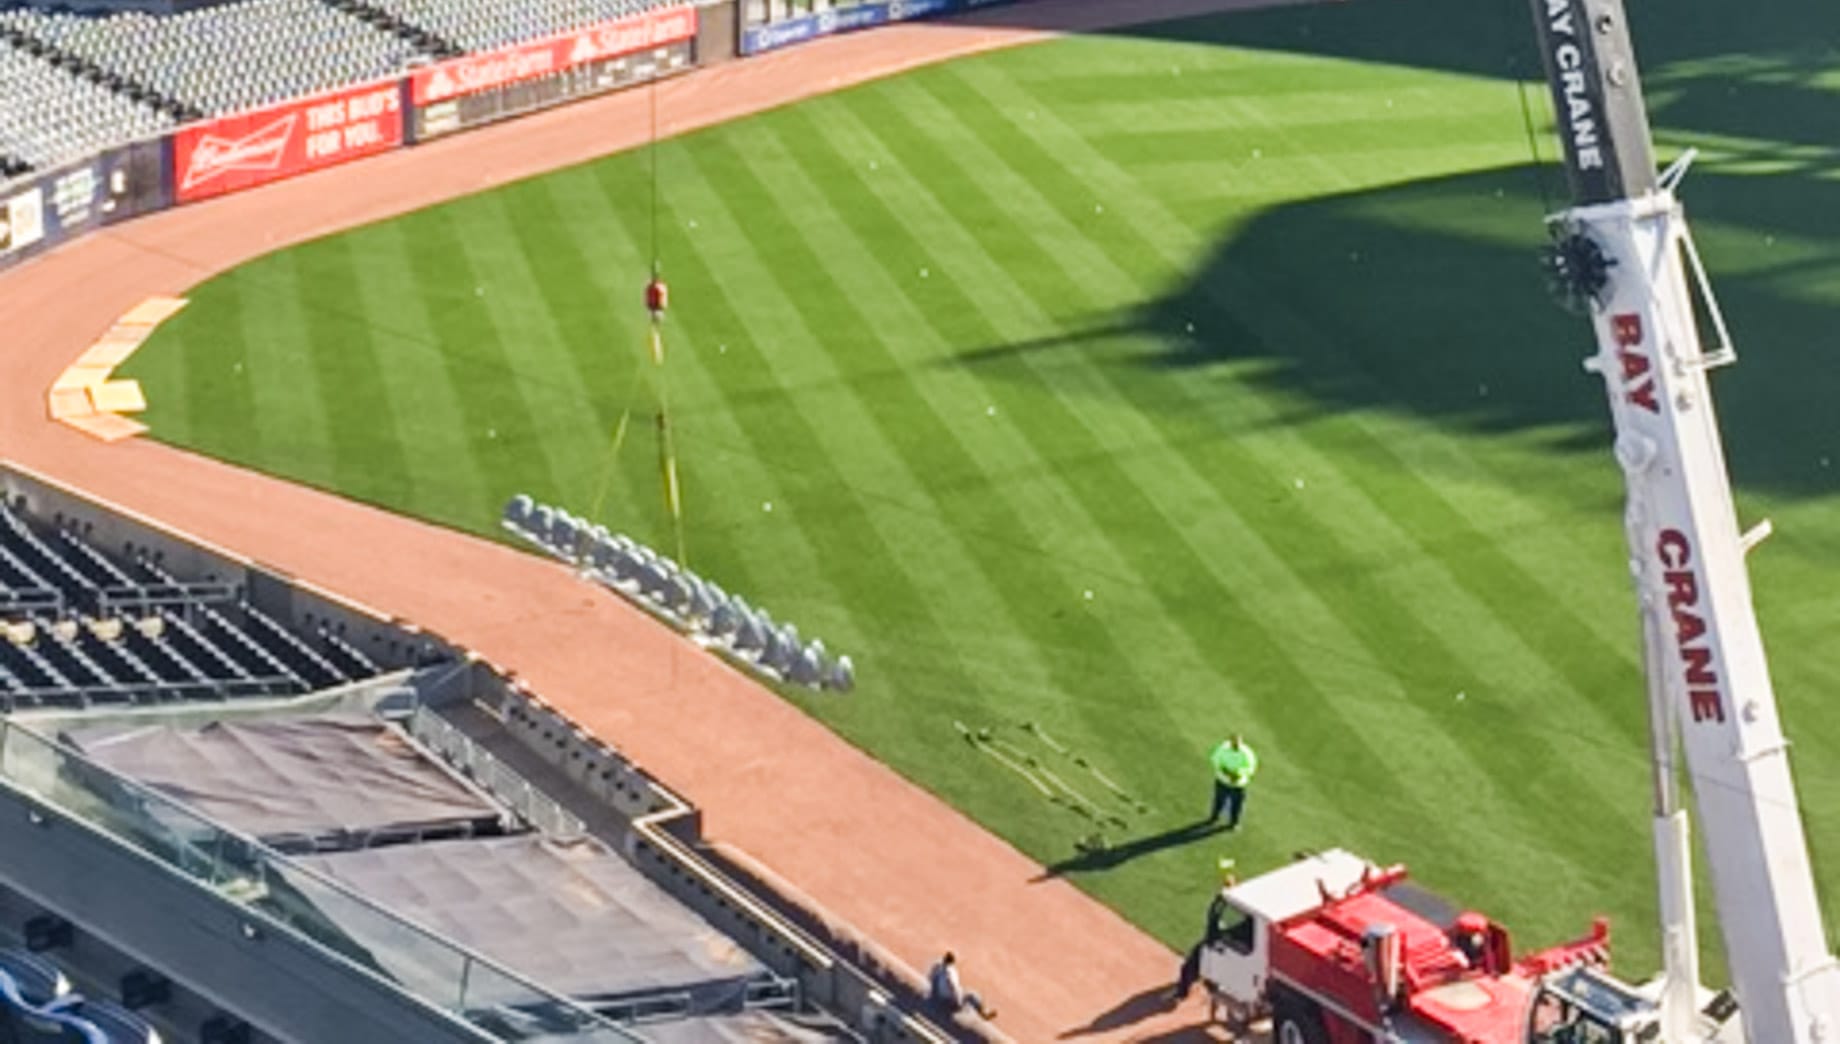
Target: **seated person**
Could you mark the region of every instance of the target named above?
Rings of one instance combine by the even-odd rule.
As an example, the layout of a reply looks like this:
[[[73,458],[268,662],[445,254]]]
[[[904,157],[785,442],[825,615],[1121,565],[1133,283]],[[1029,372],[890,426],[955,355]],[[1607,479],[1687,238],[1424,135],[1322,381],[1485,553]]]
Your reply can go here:
[[[929,970],[929,1003],[952,1017],[968,1008],[986,1020],[994,1020],[998,1014],[995,1009],[987,1007],[977,993],[966,991],[963,987],[957,970],[955,953],[948,951]]]

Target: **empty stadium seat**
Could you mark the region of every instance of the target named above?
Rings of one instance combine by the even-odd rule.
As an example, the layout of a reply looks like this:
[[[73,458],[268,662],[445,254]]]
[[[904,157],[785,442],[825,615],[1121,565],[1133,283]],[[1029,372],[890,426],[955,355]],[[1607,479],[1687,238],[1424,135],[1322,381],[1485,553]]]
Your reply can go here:
[[[322,652],[250,606],[230,600],[242,596],[239,586],[217,581],[183,582],[144,556],[118,562],[70,528],[30,523],[15,510],[0,504],[0,709],[40,706],[78,707],[302,693],[381,673],[381,668],[362,651],[331,634],[318,639]]]

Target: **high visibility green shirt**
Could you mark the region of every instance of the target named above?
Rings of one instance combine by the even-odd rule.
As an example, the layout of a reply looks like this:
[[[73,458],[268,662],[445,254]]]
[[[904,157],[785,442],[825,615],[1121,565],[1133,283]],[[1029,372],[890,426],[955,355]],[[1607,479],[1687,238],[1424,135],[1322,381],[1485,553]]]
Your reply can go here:
[[[1236,749],[1228,742],[1223,742],[1212,752],[1211,761],[1217,779],[1228,785],[1244,787],[1248,785],[1258,768],[1258,759],[1251,746],[1243,744]]]

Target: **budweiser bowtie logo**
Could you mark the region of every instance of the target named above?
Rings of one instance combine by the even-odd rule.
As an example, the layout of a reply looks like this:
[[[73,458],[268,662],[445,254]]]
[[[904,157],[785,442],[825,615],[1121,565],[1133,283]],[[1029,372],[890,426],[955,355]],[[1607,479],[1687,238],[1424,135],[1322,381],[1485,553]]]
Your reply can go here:
[[[278,168],[299,116],[298,112],[288,114],[238,139],[233,140],[206,133],[194,148],[182,180],[181,190],[188,190],[234,171],[271,171]]]

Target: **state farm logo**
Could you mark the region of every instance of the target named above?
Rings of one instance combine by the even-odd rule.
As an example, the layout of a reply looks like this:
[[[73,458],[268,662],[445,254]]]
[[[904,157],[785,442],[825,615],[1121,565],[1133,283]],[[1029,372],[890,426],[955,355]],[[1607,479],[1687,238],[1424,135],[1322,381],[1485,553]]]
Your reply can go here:
[[[695,35],[697,28],[697,10],[693,7],[684,7],[658,13],[652,16],[651,35],[653,43],[662,43],[675,42]]]
[[[194,148],[181,181],[181,191],[188,190],[207,183],[229,173],[250,171],[265,172],[278,169],[299,117],[297,112],[288,114],[241,138],[228,139],[207,132]]]
[[[555,55],[551,46],[546,45],[475,59],[464,60],[440,67],[432,72],[426,84],[424,101],[430,102],[489,89],[506,84],[547,74],[555,68]]]
[[[576,38],[568,58],[570,65],[583,64],[600,58],[626,54],[649,46],[652,41],[652,32],[645,23],[623,23],[584,33]]]
[[[458,88],[454,80],[443,70],[437,69],[428,82],[427,89],[429,99],[442,99],[450,96],[456,92]]]

